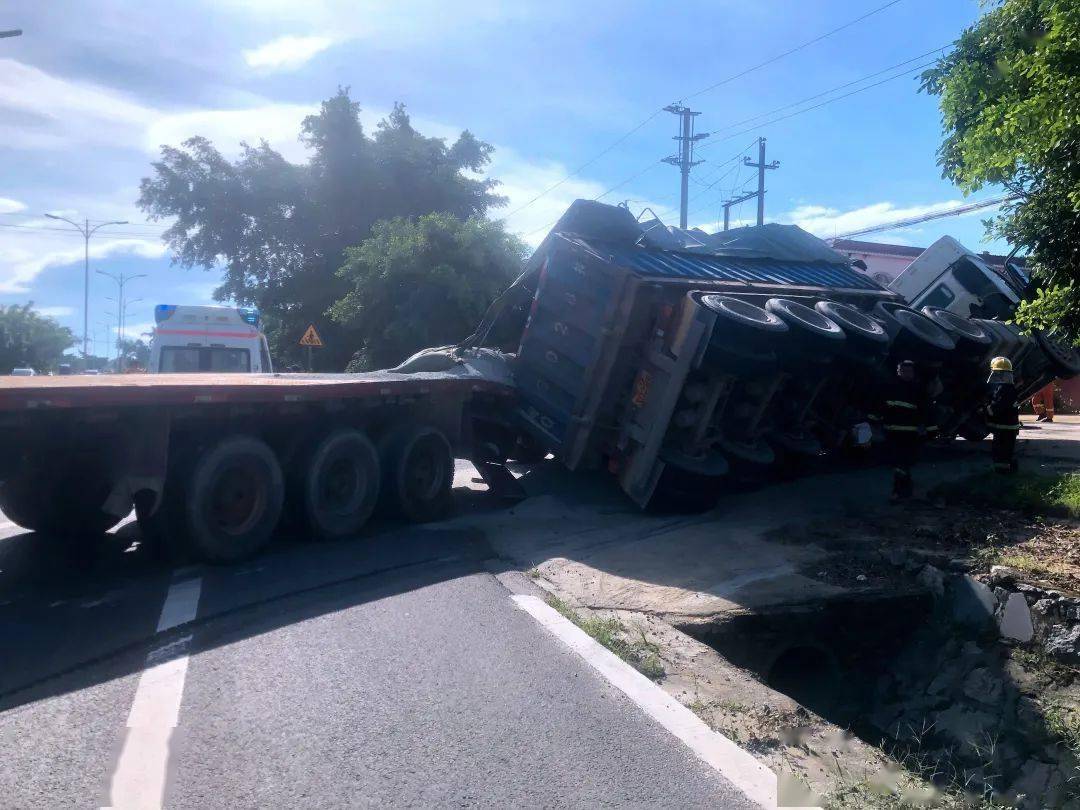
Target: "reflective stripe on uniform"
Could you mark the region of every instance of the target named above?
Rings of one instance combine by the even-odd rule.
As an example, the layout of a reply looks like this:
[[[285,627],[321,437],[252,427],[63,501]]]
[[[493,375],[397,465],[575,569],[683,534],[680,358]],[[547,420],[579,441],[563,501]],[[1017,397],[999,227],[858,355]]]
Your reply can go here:
[[[911,432],[916,432],[920,429],[916,426],[902,425],[891,425],[887,424],[883,426],[886,431]]]
[[[1006,425],[1005,424],[986,422],[986,426],[992,430],[1020,430],[1021,426],[1019,423]]]
[[[915,410],[917,409],[917,405],[909,402],[897,400],[888,400],[885,405],[905,408]]]

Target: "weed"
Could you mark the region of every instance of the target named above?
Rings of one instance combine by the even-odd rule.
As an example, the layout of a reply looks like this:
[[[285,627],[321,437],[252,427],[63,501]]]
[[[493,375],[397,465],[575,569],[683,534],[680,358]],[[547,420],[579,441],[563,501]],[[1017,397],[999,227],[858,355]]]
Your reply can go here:
[[[1070,709],[1062,704],[1052,704],[1044,708],[1044,717],[1048,731],[1066,748],[1075,755],[1080,756],[1080,712]]]
[[[528,570],[527,575],[533,579],[537,579],[541,578],[541,574],[538,568],[535,567]]]
[[[594,616],[583,618],[563,600],[553,596],[548,596],[548,604],[604,647],[628,663],[648,678],[658,680],[666,674],[659,655],[659,646],[648,641],[643,630],[639,629],[640,639],[632,641],[627,640],[629,632],[623,624],[614,618],[605,619]]]
[[[995,508],[1015,509],[1031,515],[1054,515],[1070,517],[1080,517],[1080,473],[1071,472],[1055,475],[1032,473],[1018,473],[1009,477],[993,473],[983,473],[957,481],[943,484],[933,489],[930,494],[931,499],[942,499],[947,502],[962,502]]]

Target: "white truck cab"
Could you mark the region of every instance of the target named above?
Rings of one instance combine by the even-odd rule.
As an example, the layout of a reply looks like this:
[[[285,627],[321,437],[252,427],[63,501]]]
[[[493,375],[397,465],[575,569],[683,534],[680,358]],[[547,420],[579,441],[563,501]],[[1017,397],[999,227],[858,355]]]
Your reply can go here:
[[[148,372],[154,373],[268,373],[272,371],[267,342],[259,328],[260,320],[259,313],[253,309],[229,307],[174,305],[161,304],[155,307],[155,327],[151,342],[151,351]]]
[[[1007,319],[1012,315],[1030,280],[1023,269],[1017,265],[1009,264],[1003,269],[991,267],[977,254],[969,250],[951,236],[943,236],[927,248],[889,285],[891,290],[900,293],[914,309],[929,306],[950,310],[963,317],[973,317]]]

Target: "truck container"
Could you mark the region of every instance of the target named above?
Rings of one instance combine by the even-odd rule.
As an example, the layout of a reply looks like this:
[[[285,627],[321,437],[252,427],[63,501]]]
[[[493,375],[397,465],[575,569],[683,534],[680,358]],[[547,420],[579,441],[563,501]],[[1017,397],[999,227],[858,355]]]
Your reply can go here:
[[[986,362],[992,351],[1015,356],[1025,347],[1043,347],[1003,324],[987,325],[932,308],[916,312],[900,295],[852,268],[846,258],[795,226],[769,225],[714,234],[666,228],[655,219],[640,224],[627,209],[578,200],[528,261],[527,270],[491,312],[472,340],[515,352],[512,367],[518,391],[518,417],[533,440],[571,469],[607,467],[637,504],[648,505],[659,491],[665,500],[709,502],[718,480],[734,467],[750,475],[783,460],[798,460],[867,441],[879,396],[899,359],[915,359],[927,385],[938,390],[938,415],[944,435],[987,433],[977,414],[983,400]],[[1022,390],[1032,390],[1068,366],[1039,350],[1018,372]],[[505,326],[524,317],[524,328]]]

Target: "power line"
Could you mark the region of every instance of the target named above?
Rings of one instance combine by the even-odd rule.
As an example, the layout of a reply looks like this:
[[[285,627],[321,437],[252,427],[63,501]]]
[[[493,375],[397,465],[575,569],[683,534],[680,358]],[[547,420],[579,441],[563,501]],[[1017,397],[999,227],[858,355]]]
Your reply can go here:
[[[926,52],[859,78],[833,87],[815,94],[721,127],[713,131],[709,140],[714,141],[719,134],[751,122],[806,103],[880,76],[891,71],[945,50],[949,49],[953,45],[946,45]],[[920,67],[904,72],[892,78],[898,77],[922,68]],[[703,147],[710,144],[702,144]]]
[[[860,16],[764,61],[719,81],[680,100],[681,101],[701,95],[760,69],[832,36],[903,1],[904,0],[891,0],[883,5],[873,9]],[[644,119],[621,135],[614,141],[594,156],[526,202],[504,216],[504,220],[516,215],[561,186],[619,146],[666,110],[662,106],[652,112]]]
[[[933,65],[935,62],[929,62],[850,92],[827,100],[815,105],[766,121],[724,137],[714,139],[705,144],[700,148],[706,148],[715,144],[724,142],[748,133],[820,108],[866,91],[909,74],[917,72]]]
[[[774,63],[786,57],[832,36],[848,28],[897,4],[903,0],[889,0],[891,1],[831,30],[753,66],[706,87],[680,100],[684,101],[699,96],[747,75],[752,72]]]
[[[1017,199],[1019,195],[1009,194],[998,197],[970,203],[958,206],[942,211],[933,212],[886,223],[880,224],[849,232],[833,237],[829,241],[833,241],[871,233],[892,230],[951,216],[956,216],[985,208],[995,206]]]

